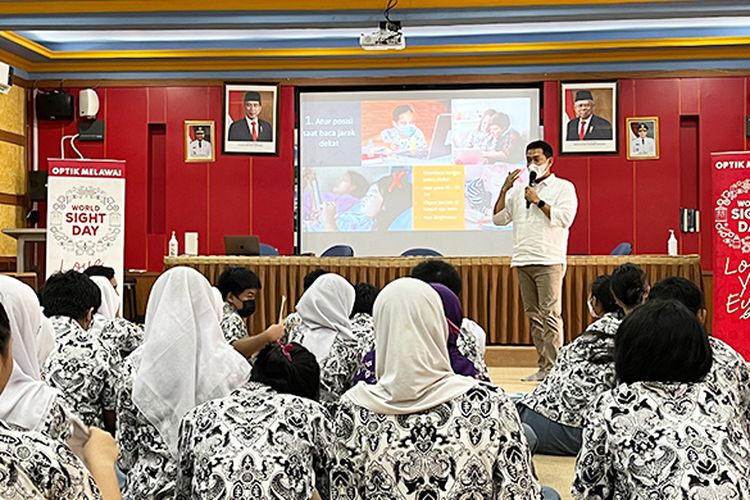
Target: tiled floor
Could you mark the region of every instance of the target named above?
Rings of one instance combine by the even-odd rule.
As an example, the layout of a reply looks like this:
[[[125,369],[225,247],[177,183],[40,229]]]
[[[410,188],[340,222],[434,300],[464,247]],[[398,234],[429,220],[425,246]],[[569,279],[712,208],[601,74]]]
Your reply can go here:
[[[560,457],[541,455],[535,455],[534,461],[538,476],[542,484],[555,488],[563,499],[571,499],[570,488],[574,475],[575,457]],[[528,392],[535,387],[536,383],[522,381],[523,378],[535,372],[535,368],[527,367],[489,367],[491,379],[508,393],[521,392]]]

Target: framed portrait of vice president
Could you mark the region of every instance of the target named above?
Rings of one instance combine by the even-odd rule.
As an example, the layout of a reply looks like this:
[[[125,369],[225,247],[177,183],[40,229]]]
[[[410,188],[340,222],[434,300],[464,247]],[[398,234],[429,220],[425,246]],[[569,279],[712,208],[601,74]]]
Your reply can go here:
[[[595,153],[616,153],[618,149],[617,141],[618,131],[617,82],[591,82],[587,83],[561,83],[561,120],[560,124],[561,136],[561,152],[590,154]]]
[[[278,86],[241,83],[224,83],[224,115],[223,148],[224,153],[253,154],[278,154]]]

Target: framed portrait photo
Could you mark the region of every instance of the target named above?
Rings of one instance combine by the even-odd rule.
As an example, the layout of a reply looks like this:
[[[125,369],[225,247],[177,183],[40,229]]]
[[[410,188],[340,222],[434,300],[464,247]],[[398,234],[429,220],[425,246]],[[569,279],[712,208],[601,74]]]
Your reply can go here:
[[[186,120],[184,123],[185,145],[185,162],[215,162],[215,122],[208,120]]]
[[[561,83],[561,153],[617,153],[617,142],[617,82],[592,82],[590,83]]]
[[[626,119],[627,135],[627,160],[636,160],[659,159],[659,126],[658,117],[631,117]]]
[[[223,153],[256,154],[278,154],[278,85],[260,85],[241,83],[224,83],[224,132]]]

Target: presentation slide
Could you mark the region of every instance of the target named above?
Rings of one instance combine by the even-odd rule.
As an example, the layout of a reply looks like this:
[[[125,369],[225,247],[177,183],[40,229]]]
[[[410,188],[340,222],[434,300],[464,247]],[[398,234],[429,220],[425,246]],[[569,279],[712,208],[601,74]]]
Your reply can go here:
[[[300,92],[299,233],[301,251],[320,254],[332,245],[345,244],[352,246],[357,256],[395,256],[410,248],[431,248],[445,255],[510,255],[512,251],[512,226],[495,226],[492,222],[493,207],[508,172],[522,167],[521,182],[527,182],[525,147],[528,142],[540,138],[538,89],[470,89],[349,92]]]

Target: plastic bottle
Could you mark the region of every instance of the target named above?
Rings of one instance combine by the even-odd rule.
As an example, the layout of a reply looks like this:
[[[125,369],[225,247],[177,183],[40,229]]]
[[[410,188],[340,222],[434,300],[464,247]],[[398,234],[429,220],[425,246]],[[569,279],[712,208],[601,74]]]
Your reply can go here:
[[[169,256],[172,257],[177,257],[179,253],[179,246],[175,233],[175,231],[172,231],[170,240],[169,241]]]
[[[678,256],[678,243],[673,229],[669,229],[670,235],[668,241],[668,256]]]

